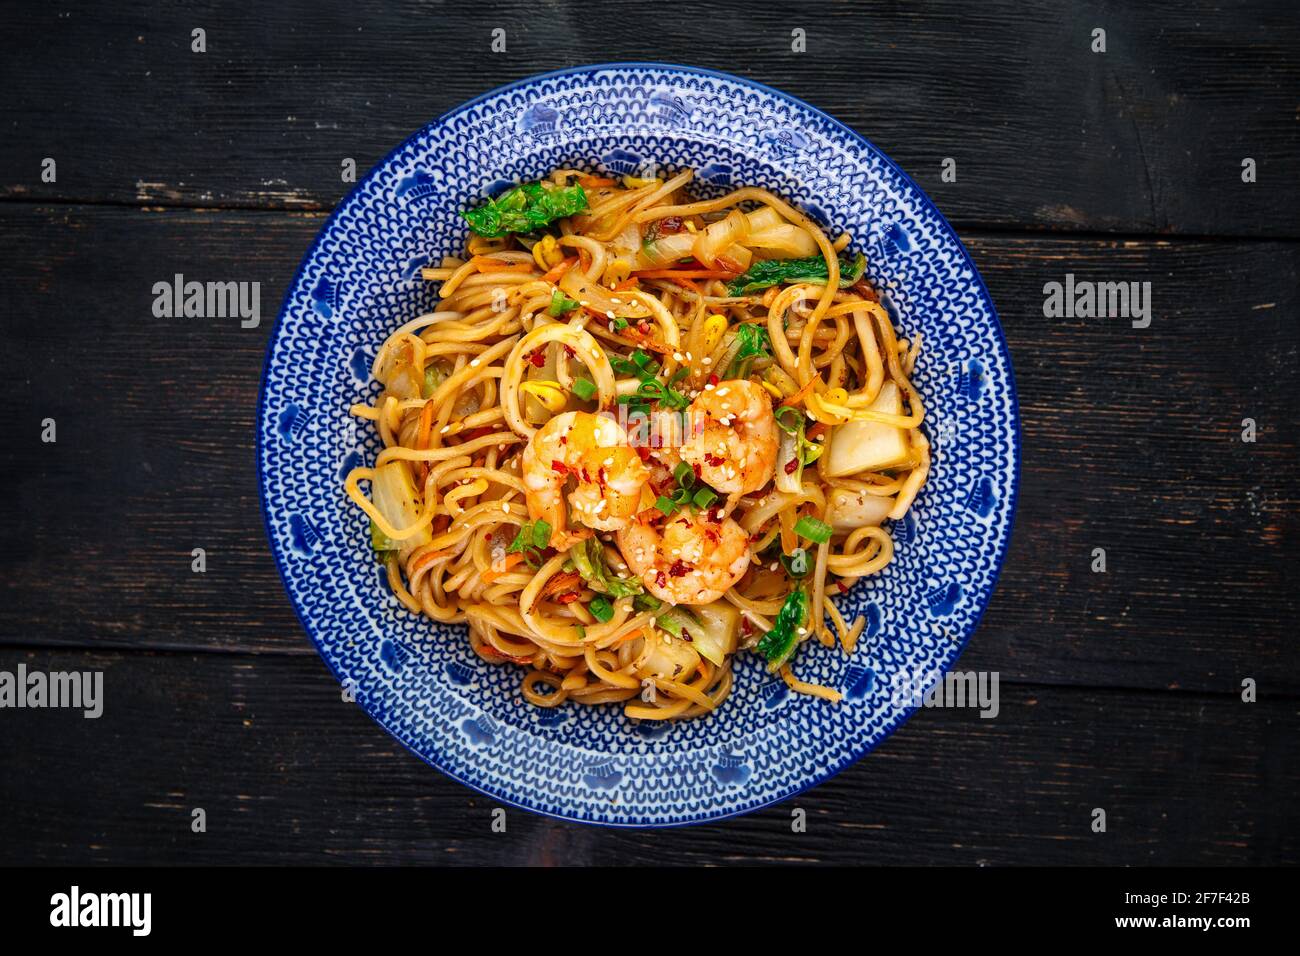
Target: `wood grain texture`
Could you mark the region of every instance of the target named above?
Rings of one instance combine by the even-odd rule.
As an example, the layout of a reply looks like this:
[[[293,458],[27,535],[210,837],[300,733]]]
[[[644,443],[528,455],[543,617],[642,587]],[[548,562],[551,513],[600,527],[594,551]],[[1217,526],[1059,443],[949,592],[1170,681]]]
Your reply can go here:
[[[431,863],[550,864],[798,862],[925,863],[1223,864],[1296,862],[1300,855],[1297,808],[1283,781],[1295,781],[1300,750],[1296,701],[1243,703],[1234,698],[1003,685],[999,717],[984,721],[972,710],[922,710],[872,754],[827,783],[785,802],[739,819],[682,830],[634,831],[585,827],[508,809],[506,833],[491,832],[494,802],[446,778],[414,758],[342,695],[321,662],[305,658],[212,655],[27,652],[0,648],[0,669],[103,669],[104,715],[92,721],[70,711],[17,710],[4,714],[6,744],[0,755],[0,863]],[[1107,832],[1091,832],[1092,810],[1106,809]],[[807,833],[790,830],[794,808],[807,811]],[[207,833],[191,832],[192,809],[206,813]]]
[[[1024,460],[1017,526],[999,588],[969,653],[971,666],[1000,670],[1008,680],[1234,693],[1247,675],[1275,692],[1300,693],[1295,642],[1300,369],[1297,289],[1300,243],[1075,240],[975,235],[968,242],[998,306],[1015,361],[1023,420]],[[0,643],[313,653],[288,604],[267,549],[258,505],[253,454],[255,404],[266,338],[285,285],[322,220],[320,215],[13,205],[0,208],[0,256],[13,275],[0,289],[10,342],[2,364],[12,414],[4,419],[3,475],[17,505],[0,534]],[[179,272],[195,278],[262,282],[263,325],[244,331],[236,320],[157,319],[151,315],[152,285]],[[1124,319],[1045,319],[1042,286],[1068,273],[1097,279],[1152,282],[1152,326],[1136,330]],[[58,421],[58,444],[40,442],[40,421],[49,415]],[[189,570],[193,547],[207,550],[207,574]],[[1256,444],[1239,440],[1244,417],[1258,421]],[[1095,547],[1106,548],[1108,574],[1090,571]]]
[[[223,3],[31,6],[8,12],[0,41],[0,333],[5,415],[0,418],[0,668],[103,669],[107,701],[99,721],[65,711],[0,710],[0,863],[926,863],[1231,864],[1300,862],[1300,652],[1297,648],[1300,385],[1300,122],[1300,23],[1283,0],[1166,5],[961,3],[665,3],[638,9],[610,2],[403,3],[378,6],[298,1],[233,10]],[[908,171],[957,225],[995,299],[1015,363],[1023,427],[1023,468],[1016,529],[998,589],[960,667],[1001,674],[1001,715],[924,710],[852,769],[786,804],[708,827],[652,832],[592,829],[510,811],[506,835],[490,831],[491,801],[425,767],[341,695],[295,619],[268,552],[259,510],[253,449],[255,405],[265,346],[284,289],[325,216],[347,190],[338,173],[344,156],[364,171],[429,119],[492,87],[548,69],[622,59],[672,60],[746,75],[806,99],[862,132]],[[172,277],[261,282],[262,325],[152,317],[152,284]],[[1042,287],[1069,274],[1097,281],[1151,281],[1153,321],[1045,318]],[[191,808],[207,810],[208,833],[190,832]],[[43,418],[57,419],[58,444],[39,441]],[[808,833],[790,833],[794,806],[808,811]],[[488,52],[495,27],[507,30],[508,53]],[[189,571],[193,547],[207,550],[207,574]],[[1090,831],[1092,808],[1107,809],[1108,833]],[[1258,183],[1241,183],[1242,158],[1257,160]],[[189,51],[193,28],[207,30],[207,54]],[[1240,701],[1245,677],[1258,681],[1260,702]],[[1107,53],[1088,51],[1095,27],[1107,30]],[[808,53],[790,52],[792,29],[806,30]],[[1093,548],[1106,549],[1108,573],[1091,572]],[[939,180],[944,157],[957,160],[957,182]],[[58,161],[56,183],[39,178],[45,156]],[[1258,441],[1240,441],[1244,418],[1257,422]]]
[[[0,196],[21,199],[329,208],[346,192],[339,163],[349,156],[365,171],[414,130],[468,99],[509,81],[551,69],[618,60],[665,60],[736,72],[802,97],[863,133],[912,174],[958,225],[1300,237],[1300,139],[1294,91],[1300,86],[1300,24],[1287,0],[1148,5],[995,2],[743,4],[713,0],[662,3],[634,14],[616,2],[397,3],[358,8],[353,3],[296,1],[231,10],[225,4],[24,6],[12,12],[0,37],[0,76],[7,93],[0,150]],[[1240,163],[1247,156],[1258,162],[1258,183],[1242,184]],[[57,183],[40,181],[45,156],[58,161]],[[191,52],[191,30],[206,30],[207,53]],[[507,52],[490,52],[494,28],[506,30]],[[957,182],[940,181],[944,158],[957,161]],[[1106,29],[1106,53],[1090,52],[1095,28]],[[806,30],[807,53],[791,52],[794,29]]]

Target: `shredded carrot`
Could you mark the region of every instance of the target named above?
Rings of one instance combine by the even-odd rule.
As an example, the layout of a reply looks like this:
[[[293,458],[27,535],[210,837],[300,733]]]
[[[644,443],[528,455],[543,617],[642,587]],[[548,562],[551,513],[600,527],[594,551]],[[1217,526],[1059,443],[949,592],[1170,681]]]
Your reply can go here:
[[[584,273],[589,269],[591,260],[590,253],[585,248],[579,249],[579,264]]]
[[[630,338],[641,347],[662,355],[669,355],[673,352],[671,348],[654,339],[648,334],[642,331],[638,327],[630,325],[622,332],[624,337]]]
[[[427,402],[422,409],[417,436],[416,448],[420,450],[426,449],[431,435],[431,430],[433,418],[433,406],[432,402]]]
[[[769,308],[776,297],[781,291],[779,286],[773,285],[766,290],[763,295],[761,301],[763,306]]]
[[[518,552],[506,554],[500,563],[499,567],[495,565],[482,573],[481,577],[484,583],[491,584],[506,574],[516,565],[524,560],[524,554]]]
[[[513,263],[487,256],[480,255],[472,257],[471,262],[479,273],[490,271],[527,272],[534,268],[534,264],[530,262],[521,262]]]
[[[639,287],[639,281],[636,277],[632,276],[616,284],[612,291],[619,292],[633,290]]]
[[[695,283],[690,279],[677,276],[669,276],[669,280],[680,286],[685,288],[693,292],[698,296],[702,297],[703,293]]]
[[[639,637],[646,636],[647,628],[637,628],[619,638],[608,647],[612,649]]]
[[[427,401],[422,410],[416,440],[416,448],[422,450],[426,449],[431,435],[431,429],[433,418],[433,404]],[[429,462],[420,462],[417,471],[417,481],[422,487],[429,471]]]
[[[811,440],[815,439],[827,431],[825,424],[820,422],[817,422],[806,430],[806,437]]]
[[[735,279],[738,273],[722,270],[698,269],[682,269],[660,268],[662,269],[641,270],[634,272],[635,276],[642,279],[658,278],[677,279]]]
[[[578,257],[568,257],[545,273],[542,278],[545,282],[557,283],[570,268],[578,262]]]
[[[611,178],[592,175],[588,174],[578,176],[577,180],[580,185],[585,188],[598,188],[618,185],[618,180]]]
[[[454,551],[450,549],[441,549],[423,555],[414,561],[407,570],[408,576],[413,576],[417,574],[424,568],[442,558],[453,556]]]
[[[782,405],[797,406],[803,402],[812,391],[814,387],[820,380],[820,376],[815,375],[796,392],[781,403]]]

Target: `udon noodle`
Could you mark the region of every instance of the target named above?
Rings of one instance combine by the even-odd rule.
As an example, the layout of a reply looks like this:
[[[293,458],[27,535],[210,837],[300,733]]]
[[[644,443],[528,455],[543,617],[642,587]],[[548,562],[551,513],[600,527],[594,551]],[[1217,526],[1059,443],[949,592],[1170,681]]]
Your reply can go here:
[[[660,179],[612,178],[564,168],[463,214],[472,226],[466,252],[423,270],[423,279],[440,284],[438,306],[392,331],[375,356],[372,373],[383,388],[373,405],[352,405],[352,414],[373,422],[384,445],[373,466],[352,470],[345,491],[370,519],[371,544],[397,600],[414,614],[467,626],[471,647],[485,661],[521,667],[522,695],[536,706],[619,703],[633,719],[669,719],[702,716],[718,707],[732,688],[734,655],[754,651],[795,690],[838,702],[838,692],[794,677],[796,649],[809,639],[853,654],[865,620],[846,621],[835,603],[858,579],[881,572],[893,555],[885,522],[903,517],[927,478],[930,460],[921,399],[911,382],[921,343],[898,335],[843,233],[833,238],[814,221],[766,189],[742,188],[707,201],[690,199],[691,170]]]

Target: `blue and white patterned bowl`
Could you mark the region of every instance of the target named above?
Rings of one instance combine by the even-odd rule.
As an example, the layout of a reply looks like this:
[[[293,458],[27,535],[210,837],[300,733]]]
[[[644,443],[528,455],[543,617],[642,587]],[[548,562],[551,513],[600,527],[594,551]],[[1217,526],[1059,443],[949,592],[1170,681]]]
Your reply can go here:
[[[899,684],[947,670],[969,639],[989,599],[1008,543],[1017,488],[1019,427],[1011,364],[993,305],[961,242],[924,193],[882,153],[847,127],[792,97],[740,78],[698,69],[657,64],[612,64],[546,74],[487,93],[412,135],[360,182],[323,227],[288,291],[268,349],[258,416],[258,460],[262,502],[272,549],[296,611],[332,672],[389,733],[442,772],[506,803],[581,822],[634,826],[689,824],[741,813],[787,798],[833,775],[877,745],[916,709]],[[647,172],[653,165],[696,168],[701,192],[715,195],[737,185],[758,185],[782,194],[835,229],[846,228],[869,260],[868,274],[903,335],[923,334],[924,350],[914,381],[926,401],[934,458],[933,473],[909,516],[892,527],[897,556],[882,574],[859,583],[842,603],[847,618],[863,612],[870,624],[854,657],[810,643],[796,658],[799,677],[843,690],[840,706],[791,693],[750,654],[739,655],[734,691],[716,714],[683,723],[634,722],[617,707],[537,709],[520,699],[520,669],[486,664],[471,653],[463,626],[439,626],[398,606],[369,550],[366,520],[340,490],[344,474],[379,451],[371,424],[348,416],[349,403],[372,401],[378,390],[367,375],[371,357],[391,330],[434,305],[433,289],[419,278],[418,267],[463,248],[467,228],[457,211],[511,185],[568,165],[618,173]]]

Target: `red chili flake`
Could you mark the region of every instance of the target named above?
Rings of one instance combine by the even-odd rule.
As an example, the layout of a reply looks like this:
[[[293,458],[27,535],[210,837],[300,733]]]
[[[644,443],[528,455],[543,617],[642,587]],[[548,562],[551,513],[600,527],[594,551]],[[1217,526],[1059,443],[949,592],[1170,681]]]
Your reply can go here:
[[[651,452],[650,448],[644,445],[636,445],[636,451],[643,462],[649,459]]]
[[[710,374],[708,377],[707,382],[712,385],[717,386],[720,381],[719,377],[715,374]]]
[[[567,592],[556,596],[553,600],[557,603],[564,605],[571,603],[579,599],[579,595],[577,592]]]
[[[701,476],[701,469],[700,464],[692,462],[691,465],[694,474],[697,479]]]
[[[680,577],[686,575],[691,571],[693,566],[677,558],[669,569],[669,574],[673,577]]]
[[[663,587],[666,582],[666,578],[663,572],[659,570],[656,570],[656,582],[659,587]]]
[[[568,356],[575,356],[576,354],[573,348],[566,344],[563,347]]]
[[[747,635],[753,632],[753,626],[747,617],[742,617],[741,622],[741,629],[742,633]]]
[[[567,435],[560,435],[559,441],[561,445],[567,445]]]
[[[798,458],[792,458],[784,467],[784,472],[789,475],[794,474],[798,467]]]
[[[651,329],[647,321],[642,320],[638,322],[636,327],[639,332],[644,335],[649,335]]]
[[[713,543],[717,543],[720,542],[720,534],[716,531],[712,529],[704,529],[706,539]]]
[[[848,589],[842,581],[837,581],[836,585],[840,592],[841,593],[848,593]]]
[[[551,469],[562,475],[566,475],[570,472],[565,464],[558,460],[552,460],[551,465]]]
[[[725,462],[725,458],[711,453],[706,453],[704,456],[705,461],[711,466],[716,467],[720,466]]]
[[[597,480],[599,485],[603,487],[606,485],[607,479],[607,474],[606,469],[602,464],[598,471]]]
[[[706,511],[704,512],[706,519],[714,523],[720,523],[723,516],[721,509],[714,511]]]

